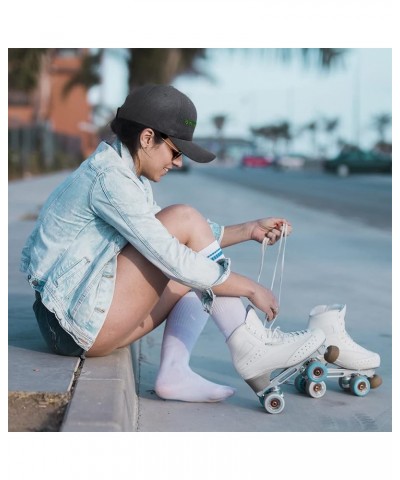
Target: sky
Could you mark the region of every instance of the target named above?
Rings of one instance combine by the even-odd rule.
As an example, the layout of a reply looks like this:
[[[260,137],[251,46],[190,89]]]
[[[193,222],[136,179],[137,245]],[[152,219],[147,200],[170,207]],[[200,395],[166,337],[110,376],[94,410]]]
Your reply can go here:
[[[392,50],[388,48],[360,49],[349,49],[337,67],[328,72],[319,70],[315,65],[305,66],[299,55],[294,54],[291,62],[284,63],[275,58],[271,49],[269,55],[262,56],[255,50],[232,52],[226,49],[208,49],[207,59],[198,63],[199,67],[208,74],[208,78],[202,77],[180,76],[172,84],[188,95],[197,106],[198,120],[195,136],[213,135],[215,131],[211,118],[221,114],[227,116],[224,132],[226,136],[238,136],[250,139],[250,128],[287,120],[296,129],[314,120],[339,118],[337,135],[349,142],[359,143],[364,148],[370,148],[377,139],[377,132],[371,125],[374,116],[392,112]],[[104,100],[112,108],[117,108],[123,101],[127,93],[127,73],[123,49],[110,49],[103,66],[103,84],[101,88]],[[295,141],[293,146],[307,154],[311,148],[310,138],[305,134]],[[97,100],[99,88],[92,92],[93,101]],[[320,133],[320,144],[326,143],[326,137]],[[391,132],[388,128],[387,137],[391,139]]]

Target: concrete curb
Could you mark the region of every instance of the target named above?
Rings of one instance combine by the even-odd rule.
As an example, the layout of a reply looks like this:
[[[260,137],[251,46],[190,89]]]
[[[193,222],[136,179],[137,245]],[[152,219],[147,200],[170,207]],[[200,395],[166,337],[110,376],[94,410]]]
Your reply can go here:
[[[130,347],[126,347],[117,350],[107,357],[89,358],[85,359],[83,366],[61,427],[61,432],[124,431],[136,431],[138,412],[138,398],[137,394],[138,376],[138,366],[139,344],[137,342]]]

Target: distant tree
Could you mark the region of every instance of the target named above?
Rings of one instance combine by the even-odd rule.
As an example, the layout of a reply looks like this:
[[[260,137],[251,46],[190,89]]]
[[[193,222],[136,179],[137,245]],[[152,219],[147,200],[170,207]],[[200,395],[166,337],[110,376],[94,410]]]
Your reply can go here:
[[[288,121],[284,121],[279,124],[278,125],[278,137],[284,142],[285,146],[286,153],[288,153],[290,149],[290,144],[293,138],[293,135],[291,129],[290,123]]]
[[[216,130],[216,135],[218,139],[219,146],[218,147],[218,153],[217,155],[220,160],[224,161],[226,156],[226,151],[223,131],[226,124],[227,119],[227,115],[221,114],[212,117],[212,122]]]
[[[63,95],[67,96],[70,91],[76,86],[80,85],[85,87],[87,90],[93,86],[99,84],[101,81],[101,77],[99,69],[99,65],[102,59],[104,53],[104,49],[99,49],[99,51],[93,54],[89,54],[89,52],[83,57],[82,64],[81,68],[73,75],[69,81],[65,86],[63,91]]]
[[[375,115],[372,121],[372,128],[373,128],[377,131],[378,135],[378,142],[384,144],[386,143],[386,132],[389,127],[391,127],[392,121],[392,116],[391,114],[383,113],[384,114]]]
[[[329,71],[332,67],[336,67],[340,64],[342,64],[345,56],[349,49],[333,48],[317,48],[319,49],[301,48],[301,53],[305,65],[310,65],[314,60],[315,65],[319,66],[322,70]],[[282,49],[285,50],[295,50],[293,49]]]
[[[227,119],[227,116],[225,115],[216,115],[212,117],[212,121],[216,129],[218,135],[220,135],[223,130],[224,127]]]
[[[232,55],[241,54],[248,57],[251,55],[254,57],[270,60],[269,59],[274,57],[279,61],[286,63],[292,62],[295,58],[299,58],[303,65],[308,68],[316,68],[322,71],[327,72],[344,64],[344,60],[346,55],[350,49],[332,48],[246,48],[233,49],[223,49]]]
[[[329,145],[327,146],[326,151],[332,150],[335,146],[337,143],[336,132],[338,128],[340,123],[340,119],[336,117],[337,118],[324,118],[322,121],[322,125],[325,132],[328,137],[328,141]]]
[[[129,72],[129,87],[131,88],[151,82],[156,83],[172,83],[175,78],[182,75],[198,75],[207,76],[206,72],[200,69],[198,60],[206,60],[208,49],[178,48],[138,49],[128,49],[127,63]],[[9,49],[8,62],[8,69],[9,91],[14,89],[25,92],[31,92],[35,90],[43,73],[43,59],[54,54],[57,49]],[[265,57],[272,53],[276,54],[281,61],[292,61],[295,55],[300,55],[305,65],[311,65],[326,71],[340,64],[344,57],[347,49],[304,48],[302,49],[224,49],[235,54],[241,53],[246,55],[255,54]],[[87,50],[88,54],[82,63],[81,71],[76,74],[65,88],[66,95],[73,86],[80,84],[88,88],[98,84],[101,80],[99,68],[105,49]]]
[[[197,61],[206,57],[206,49],[178,48],[157,48],[155,49],[147,48],[141,49],[129,49],[128,65],[129,75],[129,87],[131,88],[148,83],[159,83],[170,84],[177,77],[181,75],[190,75],[194,76],[203,75],[207,73],[199,69]]]
[[[311,143],[312,154],[315,156],[317,155],[317,140],[318,124],[318,120],[314,120],[307,123],[300,128],[299,133],[300,135],[304,132],[309,132]]]
[[[29,93],[31,92],[36,88],[41,68],[42,56],[47,53],[48,49],[16,48],[10,48],[8,51],[8,83],[9,89]]]
[[[293,137],[290,126],[289,122],[284,121],[279,123],[274,124],[270,124],[259,127],[251,127],[250,130],[253,135],[261,137],[271,143],[271,152],[273,156],[278,156],[278,145],[280,140],[284,140],[286,147],[287,151],[289,147],[289,143]]]
[[[200,70],[197,60],[207,58],[207,49],[180,48],[136,49],[128,49],[129,83],[130,87],[141,85],[148,82],[161,83],[170,83],[178,76],[183,74],[196,75],[207,75],[205,71]],[[8,53],[8,78],[10,87],[26,92],[31,91],[36,87],[40,71],[40,65],[41,57],[49,51],[54,49],[32,48],[9,48]],[[341,63],[348,49],[316,48],[289,49],[226,49],[235,53],[241,52],[247,55],[254,53],[265,56],[275,53],[281,61],[287,62],[292,61],[295,55],[300,56],[306,66],[312,65],[327,71]],[[98,67],[104,49],[99,49],[95,52],[91,51],[89,59],[82,64],[83,75],[76,77],[76,82],[81,83],[88,87],[98,84],[99,80]]]

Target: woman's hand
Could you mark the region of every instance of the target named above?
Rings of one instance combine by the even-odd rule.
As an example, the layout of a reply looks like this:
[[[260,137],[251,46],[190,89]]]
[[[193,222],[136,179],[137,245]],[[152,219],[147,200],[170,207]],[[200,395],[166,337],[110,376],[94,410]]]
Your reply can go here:
[[[283,226],[286,222],[287,226],[287,236],[292,232],[292,228],[290,223],[284,218],[268,217],[269,218],[260,219],[250,222],[250,239],[262,243],[265,237],[269,239],[269,244],[272,245],[281,238]]]
[[[279,304],[277,300],[271,291],[255,281],[249,278],[232,271],[227,279],[222,283],[213,287],[213,291],[216,295],[221,296],[246,297],[253,305],[262,311],[267,315],[269,321],[271,321],[277,316]]]
[[[279,309],[278,301],[273,294],[272,291],[266,288],[259,284],[257,284],[254,293],[248,297],[249,301],[256,307],[262,311],[266,313],[266,317],[269,322],[273,320],[277,316]]]

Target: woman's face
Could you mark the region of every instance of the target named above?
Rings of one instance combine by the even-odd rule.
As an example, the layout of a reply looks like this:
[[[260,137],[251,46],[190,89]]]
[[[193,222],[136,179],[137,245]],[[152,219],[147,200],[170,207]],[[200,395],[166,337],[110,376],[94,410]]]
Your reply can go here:
[[[138,153],[138,161],[136,162],[137,174],[142,175],[152,181],[159,182],[163,176],[164,176],[174,167],[180,168],[182,165],[182,155],[169,138],[163,139],[162,144],[156,144],[154,141],[154,132],[148,129],[141,133],[141,149]]]

